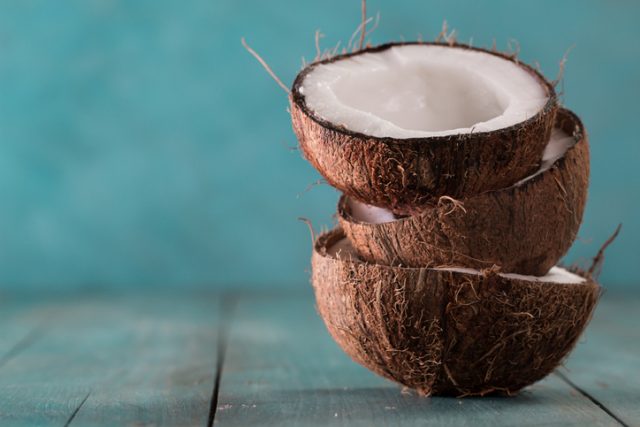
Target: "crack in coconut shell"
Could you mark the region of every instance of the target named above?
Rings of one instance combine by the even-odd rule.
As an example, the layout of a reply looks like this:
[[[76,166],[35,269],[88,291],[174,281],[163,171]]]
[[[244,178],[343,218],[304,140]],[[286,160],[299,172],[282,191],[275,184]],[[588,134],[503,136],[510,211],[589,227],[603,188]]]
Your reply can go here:
[[[437,43],[414,42],[386,44],[331,58],[309,65],[299,73],[293,84],[290,100],[292,124],[304,156],[324,177],[328,183],[349,196],[368,204],[387,208],[397,213],[412,213],[443,195],[457,198],[505,187],[535,172],[540,164],[540,158],[551,133],[557,109],[557,100],[553,86],[534,69],[506,55],[460,44],[451,45]],[[394,47],[408,45],[447,46],[451,49],[471,50],[502,58],[522,68],[541,85],[549,99],[539,111],[523,121],[509,126],[486,132],[471,132],[442,136],[417,137],[400,139],[371,136],[350,130],[338,123],[332,123],[320,117],[309,108],[302,87],[305,77],[319,65],[328,64],[367,53],[381,52]]]
[[[589,172],[589,147],[587,137],[579,118],[566,109],[559,109],[555,126],[575,138],[576,142],[548,169],[510,187],[473,196],[457,201],[450,198],[442,198],[441,203],[423,208],[422,212],[411,216],[379,223],[359,221],[354,218],[349,199],[343,195],[338,205],[338,220],[360,257],[367,261],[387,265],[401,265],[411,267],[433,267],[449,265],[460,265],[481,269],[496,265],[504,272],[514,272],[539,276],[543,275],[565,255],[577,235],[586,202]]]
[[[377,374],[416,390],[423,395],[449,395],[466,396],[493,393],[512,394],[547,375],[557,367],[571,350],[590,319],[600,294],[600,287],[589,276],[570,283],[549,282],[544,279],[500,274],[493,270],[478,271],[474,273],[437,269],[392,267],[367,263],[358,259],[341,229],[336,229],[320,236],[315,244],[312,260],[312,281],[319,311],[331,335],[348,355]]]

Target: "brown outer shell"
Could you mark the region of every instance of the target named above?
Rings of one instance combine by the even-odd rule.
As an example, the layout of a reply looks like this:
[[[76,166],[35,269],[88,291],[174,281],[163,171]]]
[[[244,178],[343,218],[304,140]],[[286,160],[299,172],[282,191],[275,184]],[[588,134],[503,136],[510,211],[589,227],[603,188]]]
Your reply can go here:
[[[589,175],[589,145],[583,126],[578,117],[566,109],[560,109],[557,116],[557,126],[576,138],[576,144],[548,170],[518,186],[485,193],[463,199],[459,207],[447,198],[434,206],[426,207],[418,214],[382,224],[358,222],[351,218],[346,197],[342,197],[338,205],[338,220],[361,258],[375,263],[413,267],[428,267],[448,265],[460,265],[480,269],[497,265],[504,272],[542,276],[565,255],[576,237],[586,204]]]
[[[458,44],[450,48],[476,50],[513,61],[535,77],[549,94],[549,100],[539,112],[523,122],[494,131],[447,136],[400,139],[367,136],[319,118],[307,106],[305,98],[299,91],[305,76],[318,65],[333,62],[364,53],[379,52],[394,46],[409,44],[433,45],[438,43],[412,42],[386,44],[335,57],[309,65],[298,74],[292,87],[290,105],[293,129],[298,139],[304,156],[330,184],[348,195],[368,204],[387,208],[399,213],[410,213],[443,195],[456,198],[505,187],[533,173],[538,167],[556,115],[557,101],[553,86],[536,70],[504,54]]]
[[[600,286],[590,279],[580,284],[560,284],[508,279],[489,271],[476,275],[438,270],[392,267],[370,264],[345,256],[338,259],[327,255],[326,250],[345,235],[338,229],[320,236],[315,245],[312,260],[312,281],[319,311],[331,335],[354,360],[380,375],[416,390],[424,395],[482,395],[494,392],[512,394],[552,372],[571,350],[590,319],[600,294]]]

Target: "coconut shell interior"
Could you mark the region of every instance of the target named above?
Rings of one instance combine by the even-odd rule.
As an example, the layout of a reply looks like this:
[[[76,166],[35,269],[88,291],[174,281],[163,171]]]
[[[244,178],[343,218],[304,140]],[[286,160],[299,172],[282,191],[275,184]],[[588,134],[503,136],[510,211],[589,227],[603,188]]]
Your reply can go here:
[[[360,261],[341,229],[322,234],[316,241],[312,261],[312,280],[319,311],[331,335],[354,360],[380,375],[416,390],[425,395],[482,395],[490,393],[512,394],[549,374],[566,356],[573,347],[590,318],[600,293],[600,287],[588,276],[578,283],[554,283],[535,278],[511,278],[491,270],[473,273],[424,268],[402,268],[369,263]]]
[[[454,135],[400,139],[370,136],[349,130],[339,123],[331,123],[317,116],[308,106],[301,87],[305,77],[316,66],[367,53],[379,52],[404,43],[391,43],[339,56],[312,64],[300,72],[293,84],[290,100],[292,123],[304,156],[324,177],[332,185],[351,197],[369,204],[387,208],[398,213],[412,213],[442,196],[457,198],[506,187],[531,174],[539,167],[542,154],[554,123],[557,107],[557,99],[552,85],[534,69],[519,62],[515,63],[533,76],[548,93],[548,101],[538,113],[517,124],[490,132],[478,132]],[[515,61],[506,55],[463,45],[453,45],[450,49],[469,49]]]
[[[581,223],[586,202],[589,177],[589,147],[586,133],[580,119],[567,109],[559,109],[555,126],[574,138],[575,142],[550,168],[517,185],[456,200],[445,198],[434,204],[424,207],[420,213],[398,219],[389,218],[388,222],[376,223],[359,221],[353,218],[348,197],[343,195],[338,206],[338,220],[361,258],[375,263],[413,267],[426,267],[460,265],[479,269],[497,266],[503,271],[542,276],[564,256],[574,241]]]

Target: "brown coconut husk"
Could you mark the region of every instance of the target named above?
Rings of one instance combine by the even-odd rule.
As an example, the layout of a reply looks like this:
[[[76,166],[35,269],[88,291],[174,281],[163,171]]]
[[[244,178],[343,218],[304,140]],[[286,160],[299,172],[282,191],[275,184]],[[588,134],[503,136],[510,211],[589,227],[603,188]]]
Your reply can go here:
[[[312,259],[312,281],[319,311],[331,335],[354,360],[382,376],[414,389],[424,395],[480,395],[497,392],[510,395],[549,374],[565,357],[573,347],[591,317],[600,293],[600,287],[590,278],[579,284],[563,284],[506,278],[491,270],[484,271],[481,275],[423,268],[392,267],[366,263],[356,258],[341,229],[320,235],[316,242]],[[331,255],[329,249],[338,242],[344,247],[337,255]]]
[[[340,55],[310,64],[299,73],[293,84],[290,99],[290,107],[293,127],[305,157],[324,177],[329,183],[349,196],[368,204],[387,208],[399,213],[411,213],[442,196],[457,198],[505,187],[535,172],[539,166],[541,157],[555,120],[557,101],[554,88],[539,72],[509,55],[461,44],[425,42],[387,43],[386,44]],[[337,61],[357,55],[378,52],[403,44],[440,44],[455,49],[471,49],[502,57],[517,64],[535,77],[546,90],[549,97],[548,102],[537,114],[518,124],[493,131],[444,136],[403,139],[375,137],[352,131],[316,116],[307,106],[305,98],[300,89],[306,75],[318,65]]]
[[[379,224],[359,222],[352,218],[348,198],[343,196],[338,205],[338,220],[361,258],[374,263],[415,267],[427,267],[457,265],[480,269],[498,265],[502,271],[539,276],[543,275],[565,255],[577,235],[586,202],[589,176],[589,147],[586,133],[579,118],[567,109],[559,109],[555,125],[577,141],[551,168],[519,185],[456,200],[444,197],[435,205],[426,207],[418,214]]]

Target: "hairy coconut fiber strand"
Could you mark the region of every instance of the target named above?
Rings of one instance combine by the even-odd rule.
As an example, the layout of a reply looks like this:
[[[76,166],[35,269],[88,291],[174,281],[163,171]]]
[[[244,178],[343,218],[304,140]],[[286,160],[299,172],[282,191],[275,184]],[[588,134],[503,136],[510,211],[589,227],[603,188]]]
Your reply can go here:
[[[558,112],[556,126],[575,138],[575,144],[548,169],[514,186],[457,200],[446,198],[412,216],[391,220],[387,213],[386,222],[361,221],[354,217],[349,199],[343,195],[338,206],[338,216],[340,224],[361,258],[379,264],[415,267],[433,267],[451,265],[479,268],[498,266],[501,271],[540,276],[544,274],[564,256],[574,241],[581,222],[586,201],[589,175],[589,148],[586,134],[579,119],[568,110],[562,109]]]
[[[337,229],[318,237],[312,259],[312,281],[320,313],[331,335],[354,360],[382,376],[414,389],[425,395],[481,395],[494,392],[512,394],[549,374],[572,349],[591,316],[600,292],[599,286],[588,277],[579,283],[560,283],[510,278],[489,270],[473,273],[421,268],[389,267],[360,261],[354,254],[341,229]],[[343,249],[336,252],[332,248],[338,241]]]
[[[470,50],[510,61],[534,77],[532,81],[540,85],[547,96],[547,101],[539,111],[519,123],[489,131],[480,131],[472,128],[468,132],[445,135],[407,138],[401,139],[368,135],[348,129],[341,123],[328,122],[310,109],[302,89],[305,78],[315,67],[369,53],[383,52],[388,49],[407,44],[387,44],[350,54],[342,55],[310,65],[297,76],[291,91],[291,114],[293,127],[305,157],[324,177],[329,183],[349,196],[368,204],[387,208],[397,213],[412,213],[442,196],[457,198],[506,187],[535,172],[540,165],[540,159],[553,127],[557,108],[557,101],[553,87],[534,69],[501,54],[461,45],[455,45],[446,48]],[[434,44],[422,43],[428,47]]]

